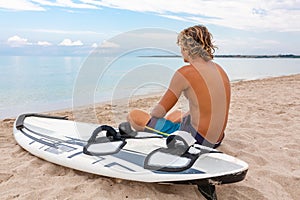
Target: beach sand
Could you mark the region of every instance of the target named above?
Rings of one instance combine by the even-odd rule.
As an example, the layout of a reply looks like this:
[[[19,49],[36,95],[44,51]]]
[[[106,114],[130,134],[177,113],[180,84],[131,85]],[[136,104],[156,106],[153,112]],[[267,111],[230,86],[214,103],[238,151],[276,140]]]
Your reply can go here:
[[[224,141],[219,150],[243,160],[249,164],[249,170],[245,180],[237,183],[217,186],[217,192],[219,199],[271,199],[299,199],[300,193],[300,75],[289,76],[232,83],[232,97],[229,120]],[[14,119],[5,119],[0,122],[0,151],[1,157],[0,164],[0,199],[139,199],[168,199],[177,200],[203,199],[196,186],[180,185],[162,185],[118,180],[77,171],[50,163],[31,155],[15,143],[12,131]],[[158,96],[144,98],[140,97],[127,103],[102,104],[95,107],[98,123],[113,125],[124,119],[128,110],[134,107],[149,110],[159,98]],[[79,121],[94,121],[95,116],[92,107],[88,108],[82,108],[74,114],[70,110],[58,111],[50,114],[68,116]]]

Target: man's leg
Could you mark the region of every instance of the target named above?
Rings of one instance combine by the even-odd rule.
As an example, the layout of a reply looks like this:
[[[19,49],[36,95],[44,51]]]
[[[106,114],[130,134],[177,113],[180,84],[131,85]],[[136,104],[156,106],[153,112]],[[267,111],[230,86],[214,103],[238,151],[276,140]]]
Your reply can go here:
[[[145,127],[149,121],[151,117],[148,113],[142,110],[138,109],[131,110],[127,117],[127,120],[136,131],[144,131]]]
[[[180,110],[176,110],[170,113],[166,116],[166,119],[171,121],[173,122],[177,122],[175,123],[180,122],[181,122],[183,115],[183,114]]]

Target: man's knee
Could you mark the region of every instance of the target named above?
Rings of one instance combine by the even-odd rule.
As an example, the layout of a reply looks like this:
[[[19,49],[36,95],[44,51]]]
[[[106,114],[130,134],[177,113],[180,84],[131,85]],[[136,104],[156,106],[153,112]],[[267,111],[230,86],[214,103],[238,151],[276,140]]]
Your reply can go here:
[[[174,122],[181,122],[181,121],[183,117],[183,112],[179,110],[176,110],[170,113],[166,116],[166,119],[171,121]]]
[[[148,113],[142,110],[138,109],[131,110],[127,117],[127,119],[130,123],[133,128],[138,131],[140,131],[144,130],[144,129],[151,117]]]

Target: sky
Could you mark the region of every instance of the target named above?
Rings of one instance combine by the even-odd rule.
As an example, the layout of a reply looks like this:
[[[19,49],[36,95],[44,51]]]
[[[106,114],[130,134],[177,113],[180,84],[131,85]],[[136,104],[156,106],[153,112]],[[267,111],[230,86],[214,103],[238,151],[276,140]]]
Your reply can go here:
[[[95,48],[118,48],[114,44],[107,42],[113,37],[129,31],[147,28],[159,28],[173,31],[177,33],[190,26],[201,24],[207,26],[213,37],[214,42],[218,47],[216,54],[246,54],[251,55],[272,54],[300,54],[300,0],[211,0],[119,0],[0,0],[0,25],[1,29],[0,40],[0,55],[85,55]],[[147,39],[151,42],[151,34]]]

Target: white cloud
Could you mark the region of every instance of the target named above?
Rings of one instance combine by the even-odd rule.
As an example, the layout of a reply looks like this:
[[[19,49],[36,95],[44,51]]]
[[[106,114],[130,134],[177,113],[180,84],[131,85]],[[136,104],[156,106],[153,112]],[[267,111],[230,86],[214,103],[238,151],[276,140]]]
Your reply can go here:
[[[90,46],[93,48],[97,48],[98,46],[98,44],[96,43],[94,43]]]
[[[226,1],[222,0],[207,1],[193,0],[172,0],[172,2],[159,0],[76,0],[4,0],[0,0],[0,8],[19,10],[27,10],[42,11],[47,9],[45,8],[50,6],[57,7],[61,7],[69,9],[99,9],[106,7],[133,11],[138,12],[149,12],[153,14],[175,20],[188,21],[197,24],[212,24],[236,29],[266,31],[300,31],[300,23],[296,23],[300,20],[300,0],[287,0],[283,1],[273,0],[266,1],[256,0],[243,0],[245,1],[229,0]]]
[[[13,36],[9,38],[8,38],[7,42],[9,46],[10,45],[12,47],[18,47],[26,45],[30,45],[31,43],[28,42],[28,39],[22,38],[16,35],[14,36]]]
[[[75,3],[71,0],[58,0],[54,1],[46,0],[0,0],[0,8],[9,9],[9,10],[26,11],[44,11],[46,10],[45,6],[62,7],[68,8],[85,9],[100,9],[100,8],[94,5],[85,3]]]
[[[52,44],[46,41],[38,41],[37,44],[39,46],[52,46]]]
[[[45,8],[42,7],[27,0],[0,0],[0,8],[2,8],[11,10],[15,10],[32,11],[45,11]]]
[[[59,46],[82,46],[83,44],[80,40],[74,41],[73,41],[70,39],[64,39],[60,44],[59,42]]]
[[[99,48],[97,47],[102,48],[107,48],[105,49],[112,48],[119,48],[120,46],[119,44],[109,41],[104,40],[102,43],[96,44],[98,43],[94,43],[90,46],[93,48]]]
[[[171,19],[173,19],[181,21],[191,21],[183,17],[173,15],[159,14],[159,16]]]
[[[69,8],[86,9],[98,9],[98,7],[90,4],[84,3],[75,3],[71,0],[57,0],[53,2],[54,1],[44,0],[33,0],[31,1],[39,4],[43,6],[48,6],[65,7]]]
[[[150,12],[155,13],[161,16],[178,20],[188,21],[199,24],[213,24],[237,29],[258,30],[262,31],[266,30],[289,31],[300,31],[300,23],[294,23],[300,20],[300,2],[293,0],[278,1],[276,0],[265,1],[255,0],[246,0],[242,1],[230,0],[225,1],[221,0],[208,1],[190,0],[172,0],[172,4],[168,1],[154,0],[142,0],[144,1],[136,0],[103,0],[99,1],[91,0],[81,0],[82,2],[95,5],[141,12]]]

